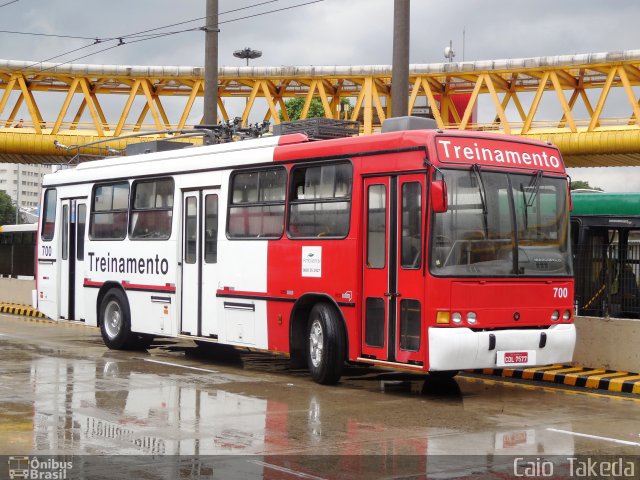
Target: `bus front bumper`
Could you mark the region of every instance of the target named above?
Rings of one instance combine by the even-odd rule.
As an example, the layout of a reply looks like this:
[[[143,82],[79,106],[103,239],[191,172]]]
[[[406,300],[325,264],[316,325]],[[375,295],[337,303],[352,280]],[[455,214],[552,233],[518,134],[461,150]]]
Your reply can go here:
[[[468,328],[458,327],[443,328],[429,327],[429,370],[438,371],[488,368],[525,367],[569,362],[572,360],[576,339],[575,324],[555,324],[546,329],[511,329],[488,331],[474,331]],[[504,364],[506,358],[520,358],[516,354],[520,352],[527,353],[528,362]]]

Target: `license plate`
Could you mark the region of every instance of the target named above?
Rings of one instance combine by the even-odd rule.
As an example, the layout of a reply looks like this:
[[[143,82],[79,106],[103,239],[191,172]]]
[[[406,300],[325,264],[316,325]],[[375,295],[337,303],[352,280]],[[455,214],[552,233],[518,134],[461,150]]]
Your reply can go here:
[[[521,366],[534,365],[536,361],[536,350],[529,350],[525,351],[497,351],[497,367]]]

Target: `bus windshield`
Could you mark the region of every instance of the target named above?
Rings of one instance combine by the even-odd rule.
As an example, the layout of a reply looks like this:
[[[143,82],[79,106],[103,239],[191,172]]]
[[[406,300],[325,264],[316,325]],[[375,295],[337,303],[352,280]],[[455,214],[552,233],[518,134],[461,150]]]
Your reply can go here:
[[[544,176],[541,171],[536,174],[529,174],[485,171],[476,166],[466,170],[442,170],[448,191],[448,212],[434,214],[431,232],[431,245],[430,268],[433,274],[439,276],[571,276],[572,266],[568,234],[567,182],[562,178]]]

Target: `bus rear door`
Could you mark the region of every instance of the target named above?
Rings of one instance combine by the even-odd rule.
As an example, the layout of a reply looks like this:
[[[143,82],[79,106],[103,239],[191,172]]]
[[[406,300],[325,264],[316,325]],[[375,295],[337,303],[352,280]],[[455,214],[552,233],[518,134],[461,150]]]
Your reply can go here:
[[[84,241],[86,220],[87,216],[86,199],[63,199],[61,203],[62,208],[60,270],[60,317],[66,319],[84,319],[83,302],[84,260]]]
[[[218,278],[217,267],[218,207],[219,189],[206,189],[208,190],[184,191],[183,196],[183,224],[182,228],[183,244],[181,261],[182,265],[182,279],[181,284],[182,290],[180,334],[217,339],[219,331],[218,320],[216,316],[216,295]]]

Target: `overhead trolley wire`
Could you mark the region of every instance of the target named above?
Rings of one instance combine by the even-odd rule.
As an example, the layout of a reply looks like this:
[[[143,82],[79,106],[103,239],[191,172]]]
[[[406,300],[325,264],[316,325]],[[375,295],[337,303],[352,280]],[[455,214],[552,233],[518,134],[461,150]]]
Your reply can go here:
[[[14,0],[10,1],[0,5],[0,8],[10,5],[14,3],[16,3],[20,0]]]
[[[218,22],[220,24],[224,24],[246,19],[252,18],[269,14],[288,10],[312,4],[319,3],[326,0],[313,0],[307,2],[291,6],[260,13],[249,15],[244,17],[240,17],[236,19]]]
[[[94,38],[79,36],[67,35],[51,34],[28,32],[15,31],[7,30],[0,30],[0,33],[20,35],[31,36],[51,37],[58,38],[78,39],[87,40],[99,40],[98,38]]]
[[[206,17],[195,18],[146,30],[130,34],[111,37],[91,37],[71,35],[52,34],[33,32],[27,32],[8,30],[0,30],[0,33],[9,34],[29,36],[37,36],[57,38],[65,38],[74,39],[91,40],[95,43],[99,43],[116,40],[137,37],[141,36],[146,37],[146,33],[194,22],[206,19]],[[261,6],[281,0],[269,0],[263,2],[219,13],[219,16]],[[198,30],[201,28],[197,28],[184,30],[175,33],[181,33],[185,31]],[[20,0],[13,0],[12,4]]]
[[[171,32],[167,33],[160,33],[152,37],[135,40],[128,42],[122,42],[82,56],[63,62],[57,64],[51,67],[41,69],[40,71],[46,71],[54,69],[66,64],[68,64],[87,57],[110,50],[118,47],[123,45],[127,45],[149,40],[151,40],[165,36],[173,35],[175,32]],[[75,51],[82,49],[87,47],[81,47]],[[37,63],[43,63],[42,61]]]
[[[201,17],[194,19],[154,28],[126,35],[108,38],[95,38],[75,36],[66,36],[62,35],[7,31],[0,31],[0,33],[8,33],[41,36],[93,40],[93,43],[74,49],[32,64],[26,67],[28,69],[51,60],[103,43],[117,40],[119,44],[102,49],[74,59],[59,63],[54,66],[43,69],[40,71],[47,71],[72,62],[121,46],[164,37],[177,34],[203,30],[205,27],[195,27],[176,31],[145,35],[147,33],[175,26],[202,20],[207,17]],[[218,22],[218,24],[225,24],[284,11],[326,1],[324,0],[313,0],[304,3],[267,11],[234,19]],[[261,6],[279,1],[280,0],[269,0],[259,3],[223,12],[218,15],[223,15]],[[126,42],[124,39],[135,38],[136,40]]]
[[[129,38],[138,36],[142,34],[162,29],[194,22],[203,20],[208,17],[199,17],[194,19],[188,20],[151,29],[124,36],[121,38]],[[257,7],[276,2],[281,0],[270,0],[259,3],[219,13],[219,16],[239,11]],[[200,30],[201,28],[199,27],[194,30]]]

